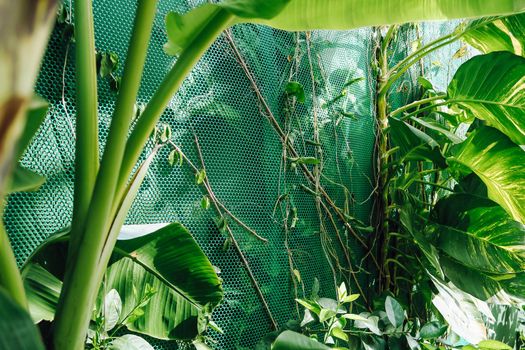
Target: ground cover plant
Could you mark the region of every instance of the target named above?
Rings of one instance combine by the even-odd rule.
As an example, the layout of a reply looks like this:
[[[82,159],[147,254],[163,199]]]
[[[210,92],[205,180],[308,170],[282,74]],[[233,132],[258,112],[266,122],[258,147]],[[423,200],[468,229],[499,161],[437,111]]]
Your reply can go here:
[[[105,335],[118,325],[159,338],[193,339],[204,332],[212,310],[222,299],[221,284],[212,266],[184,227],[176,222],[150,234],[145,227],[142,237],[116,243],[125,218],[157,148],[134,171],[143,149],[166,106],[194,65],[219,34],[233,24],[244,22],[261,23],[288,30],[303,30],[323,28],[350,28],[436,18],[440,19],[507,14],[524,10],[517,1],[494,1],[479,7],[479,1],[466,1],[460,7],[452,1],[434,1],[427,7],[398,3],[403,9],[397,14],[391,11],[391,0],[363,7],[351,1],[335,1],[328,7],[317,1],[234,1],[205,5],[183,16],[172,12],[166,19],[168,39],[166,53],[179,56],[177,61],[142,112],[136,114],[135,107],[157,1],[138,0],[135,22],[122,77],[107,142],[99,163],[97,112],[97,75],[109,76],[118,81],[110,72],[97,70],[97,65],[106,67],[116,63],[110,54],[96,55],[91,1],[75,1],[74,31],[77,71],[76,157],[74,210],[71,228],[52,237],[37,251],[24,268],[24,278],[33,285],[27,296],[4,229],[0,236],[2,240],[0,262],[3,312],[16,315],[21,325],[15,328],[5,317],[0,323],[6,330],[1,340],[7,348],[36,349],[43,347],[25,310],[29,302],[40,306],[41,318],[52,322],[53,340],[47,338],[46,346],[58,349],[82,349],[87,335],[92,347],[114,346],[142,340]],[[392,112],[387,110],[386,97],[390,82],[426,51],[420,51],[391,70],[383,55],[381,75],[378,98],[379,134],[379,194],[384,197],[376,227],[384,242],[372,263],[381,275],[380,292],[389,291],[398,277],[389,270],[392,221],[409,235],[423,253],[423,265],[434,278],[449,279],[459,288],[480,298],[491,297],[502,290],[511,296],[520,296],[523,279],[522,251],[515,232],[523,229],[523,173],[520,169],[523,139],[522,58],[510,53],[492,53],[473,60],[458,72],[446,95],[429,91],[425,99]],[[1,97],[1,130],[3,147],[0,156],[2,194],[38,187],[44,179],[23,169],[12,169],[46,113],[41,103],[30,106],[33,84],[55,11],[55,1],[41,1],[37,12],[32,3],[23,1],[2,6],[2,16],[17,28],[32,20],[31,31],[2,31],[1,51],[6,53],[6,80]],[[412,125],[393,117],[402,116],[405,120],[443,105],[455,105],[458,110],[449,119],[460,119],[485,121],[456,146],[421,134]],[[467,201],[446,197],[435,203],[435,191],[427,198],[398,198],[398,191],[421,182],[431,182],[420,173],[449,167],[446,173],[458,180],[458,196],[469,197],[474,187],[476,197],[469,206]],[[290,163],[305,173],[318,207],[330,212],[351,231],[356,223],[346,217],[319,185],[318,157],[303,157],[290,147]],[[458,222],[458,217],[479,217],[481,212],[493,215],[489,223],[499,223],[497,241],[492,243],[482,227],[470,227],[468,222]],[[444,237],[450,228],[465,230],[460,247],[474,248],[481,258],[472,262]],[[108,308],[118,305],[117,295],[123,299],[124,318],[117,312],[118,323],[107,325],[110,315],[93,306],[112,295]],[[20,51],[24,48],[15,41],[37,43],[31,62],[18,66]],[[215,203],[203,164],[195,167],[197,185],[206,185],[209,200]],[[494,80],[478,67],[487,65],[506,73],[507,81]],[[422,223],[407,221],[421,217],[432,222],[424,236],[410,229]],[[290,83],[287,93],[301,101],[300,88]],[[465,270],[474,282],[462,285],[456,276]],[[168,128],[163,129],[158,146],[165,147],[170,139]],[[477,88],[484,85],[498,88],[496,93],[485,94]],[[482,157],[500,158],[496,166],[490,166]],[[478,151],[485,143],[492,146],[490,154]],[[371,16],[348,15],[357,10],[375,14]],[[429,235],[438,230],[439,240],[427,242]],[[183,158],[181,151],[174,147],[173,157]],[[506,165],[514,171],[505,174],[499,167]],[[477,78],[473,82],[463,78],[460,73]],[[167,313],[159,311],[167,304],[172,306]],[[381,48],[388,49],[389,33]],[[475,40],[475,30],[464,31]],[[439,208],[454,209],[455,216]],[[161,248],[175,246],[176,252]],[[104,283],[115,288],[100,289]],[[211,203],[203,199],[203,207]]]

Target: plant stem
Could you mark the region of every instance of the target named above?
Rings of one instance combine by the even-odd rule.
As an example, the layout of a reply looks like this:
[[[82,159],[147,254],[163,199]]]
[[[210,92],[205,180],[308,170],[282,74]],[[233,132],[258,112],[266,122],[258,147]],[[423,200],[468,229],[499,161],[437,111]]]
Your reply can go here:
[[[0,222],[0,287],[3,287],[16,303],[25,309],[28,309],[25,291],[22,279],[17,265],[15,256],[11,247],[8,235],[2,222]]]
[[[442,94],[435,96],[424,99],[417,101],[411,103],[399,108],[389,114],[391,115],[389,116],[393,117],[399,114],[419,106],[435,101],[445,99],[447,95],[445,94]]]
[[[157,0],[140,0],[138,6],[123,77],[122,86],[118,96],[100,172],[97,177],[96,184],[92,199],[88,200],[89,206],[86,219],[72,223],[78,228],[72,232],[75,236],[70,246],[74,253],[70,254],[59,305],[57,309],[54,339],[56,349],[82,349],[95,298],[108,261],[99,261],[112,220],[111,214],[117,182],[117,174],[123,157],[126,138],[133,113],[133,109],[140,84],[151,31],[156,12]],[[78,149],[80,154],[93,156],[92,143],[80,143]],[[92,122],[87,125],[79,125],[79,136],[87,133],[91,136],[89,141],[93,142]],[[93,167],[92,159],[83,157],[77,160],[77,166],[81,169]],[[80,9],[79,16],[92,18],[91,6]],[[85,197],[80,197],[83,210]],[[77,178],[75,183],[82,182],[82,178]],[[87,39],[80,34],[81,39]],[[96,104],[96,99],[91,101]],[[94,79],[96,84],[96,73]]]
[[[99,165],[98,136],[98,116],[96,55],[94,37],[94,26],[92,4],[92,0],[76,0],[75,6],[76,74],[77,104],[75,171],[73,220],[73,228],[68,257],[75,255],[81,235],[81,225],[85,220],[91,200]]]

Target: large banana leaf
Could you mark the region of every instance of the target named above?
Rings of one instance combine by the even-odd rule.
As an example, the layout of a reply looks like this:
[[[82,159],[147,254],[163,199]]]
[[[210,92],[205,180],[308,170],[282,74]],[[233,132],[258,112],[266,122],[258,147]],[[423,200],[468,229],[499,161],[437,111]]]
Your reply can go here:
[[[517,15],[500,18],[495,18],[479,19],[471,22],[467,28],[463,39],[472,46],[484,53],[488,53],[498,51],[508,51],[520,55],[525,56],[525,14],[519,14]]]
[[[0,289],[0,349],[33,350],[45,350],[37,330],[28,313],[19,306],[5,293],[3,289]]]
[[[190,339],[199,334],[199,318],[208,315],[214,307],[220,303],[223,297],[221,282],[217,276],[212,265],[187,230],[180,224],[174,223],[146,236],[117,242],[116,254],[124,257],[110,266],[107,273],[106,288],[118,290],[123,302],[123,314],[129,313],[147,291],[147,284],[151,285],[156,292],[147,305],[143,307],[144,316],[127,324],[128,329],[163,339]]]
[[[442,199],[435,205],[432,217],[436,224],[436,236],[435,243],[437,247],[467,267],[488,273],[501,274],[518,273],[525,270],[525,226],[513,220],[504,209],[494,202],[485,198],[469,194],[462,193],[451,195]]]
[[[508,52],[495,52],[489,54],[474,57],[461,66],[456,73],[448,88],[448,96],[450,100],[471,113],[476,117],[485,121],[489,125],[500,130],[516,143],[520,145],[525,145],[525,58]]]
[[[497,130],[489,127],[482,127],[477,129],[461,144],[456,146],[452,149],[453,157],[448,158],[448,163],[453,167],[463,171],[474,172],[487,186],[488,197],[506,210],[514,220],[525,223],[525,168],[525,151],[515,144],[507,137]]]
[[[517,13],[525,10],[525,4],[520,0],[464,0],[460,2],[456,0],[407,0],[403,1],[395,0],[230,0],[215,4],[207,3],[183,15],[169,14],[167,20],[168,43],[165,47],[168,54],[177,54],[191,45],[194,40],[198,40],[199,34],[205,31],[208,25],[218,25],[212,20],[222,16],[230,18],[220,24],[225,28],[236,23],[256,23],[268,25],[275,28],[292,31],[320,29],[349,29],[367,26],[383,25],[425,20],[476,17]]]
[[[198,335],[204,322],[198,323],[208,316],[216,305],[222,300],[223,293],[220,279],[216,275],[212,265],[193,239],[191,235],[182,225],[175,223],[149,234],[129,240],[119,241],[115,250],[116,261],[108,267],[106,289],[116,289],[121,297],[123,305],[122,314],[127,315],[136,307],[152,287],[156,292],[146,305],[141,307],[145,314],[141,317],[130,320],[125,324],[129,329],[161,339],[190,339]],[[22,269],[32,317],[36,322],[53,319],[61,287],[61,282],[64,272],[63,261],[67,255],[68,231],[64,231],[49,239]]]

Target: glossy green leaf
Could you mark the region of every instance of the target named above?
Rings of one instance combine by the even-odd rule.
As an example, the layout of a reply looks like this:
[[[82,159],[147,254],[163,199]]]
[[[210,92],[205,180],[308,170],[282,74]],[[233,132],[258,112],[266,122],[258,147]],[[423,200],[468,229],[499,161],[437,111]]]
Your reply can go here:
[[[37,329],[33,323],[29,314],[19,306],[7,295],[3,289],[0,289],[0,349],[33,350],[44,350],[44,348]]]
[[[385,310],[387,314],[388,319],[392,325],[394,325],[396,328],[402,326],[405,318],[404,310],[397,300],[387,295],[385,302]]]
[[[34,191],[41,187],[45,183],[46,179],[45,177],[34,172],[17,164],[14,170],[12,177],[11,182],[7,189],[6,188],[7,193],[12,193],[26,191]]]
[[[298,333],[291,331],[286,330],[277,337],[271,348],[273,350],[326,350],[331,349],[323,344],[315,340]]]
[[[482,127],[473,132],[464,143],[454,147],[452,151],[453,157],[448,159],[448,163],[468,172],[473,172],[486,184],[489,198],[500,205],[517,221],[525,223],[525,181],[525,151],[515,144],[501,132],[489,127]]]
[[[108,269],[106,286],[117,290],[123,301],[122,315],[128,314],[146,292],[147,284],[151,285],[156,292],[144,308],[144,316],[125,325],[131,330],[162,339],[192,339],[199,333],[198,325],[199,317],[208,313],[221,302],[223,295],[221,283],[209,261],[187,230],[180,224],[174,223],[146,236],[117,242],[116,254],[124,257],[113,264]]]
[[[51,321],[53,320],[60,293],[62,286],[62,282],[56,277],[39,265],[31,263],[24,267],[23,274],[25,288],[31,316],[34,322],[38,323],[43,320]]]
[[[327,4],[326,0],[304,0],[300,1],[291,1],[287,7],[271,20],[256,20],[255,22],[269,25],[281,29],[292,31],[319,29],[348,29],[369,26],[406,23],[405,22],[487,16],[525,11],[525,4],[519,0],[463,0],[459,2],[455,0],[435,0],[423,1],[417,0],[399,1],[395,0],[369,1],[364,2],[359,0],[332,0]]]
[[[485,121],[488,125],[498,129],[519,145],[525,145],[525,58],[506,52],[496,52],[474,57],[462,65],[457,71],[448,88],[448,98],[462,108],[466,110],[476,117]]]
[[[318,29],[349,29],[361,27],[440,19],[469,18],[485,16],[517,13],[525,10],[525,4],[520,0],[465,0],[459,3],[455,0],[430,0],[423,2],[416,0],[412,0],[400,2],[396,0],[383,0],[364,2],[360,0],[331,0],[328,7],[325,0],[303,0],[299,1],[279,0],[231,0],[213,4],[207,3],[183,15],[171,12],[166,18],[168,42],[164,47],[166,54],[177,55],[197,41],[201,40],[201,34],[206,33],[209,27],[220,25],[224,30],[231,25],[238,23],[255,23],[264,24],[280,29],[291,31],[298,31]]]
[[[485,198],[463,193],[451,195],[440,200],[435,206],[433,213],[433,219],[438,226],[436,232],[437,237],[435,243],[437,247],[466,266],[487,273],[501,274],[516,273],[525,270],[525,225],[513,220],[504,209],[494,202]]]
[[[439,149],[438,143],[425,133],[419,130],[403,121],[393,118],[389,119],[390,126],[389,133],[394,147],[400,147],[396,154],[401,162],[415,160],[413,161],[418,161],[422,160],[431,161],[443,168],[447,166],[445,160]]]
[[[427,323],[421,328],[420,333],[421,338],[426,339],[433,339],[437,338],[441,336],[446,332],[448,327],[445,325],[437,321],[432,321]]]
[[[518,55],[525,55],[525,13],[512,16],[480,19],[472,21],[467,28],[466,33],[462,39],[472,46],[484,53],[488,53],[498,51],[507,51],[512,52]],[[475,27],[475,29],[469,30],[467,29]]]
[[[479,349],[484,350],[511,350],[513,349],[509,346],[501,342],[494,340],[483,340],[485,341],[481,341],[478,345]]]

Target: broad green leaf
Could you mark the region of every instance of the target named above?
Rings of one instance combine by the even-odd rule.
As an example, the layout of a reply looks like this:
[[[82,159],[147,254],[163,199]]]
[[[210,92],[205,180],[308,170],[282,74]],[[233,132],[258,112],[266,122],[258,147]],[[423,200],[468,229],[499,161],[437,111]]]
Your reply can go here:
[[[201,34],[205,35],[209,26],[221,26],[224,30],[230,25],[246,21],[256,18],[270,18],[276,15],[290,0],[230,0],[215,4],[205,4],[194,9],[183,15],[173,12],[169,13],[166,17],[166,24],[168,41],[164,46],[164,51],[169,55],[178,55],[197,41],[201,40]]]
[[[472,21],[466,29],[466,33],[463,37],[464,41],[484,53],[488,53],[498,51],[507,51],[512,52],[518,55],[525,55],[525,13],[512,16],[480,19]],[[476,29],[468,29],[474,27]]]
[[[397,300],[387,295],[385,302],[385,310],[387,314],[389,320],[391,324],[397,328],[404,324],[403,323],[405,318],[404,310]]]
[[[135,335],[130,334],[126,334],[113,340],[109,346],[109,350],[154,350],[153,346],[150,345],[147,341],[140,337]]]
[[[355,328],[368,329],[373,333],[377,335],[382,335],[382,333],[380,329],[379,328],[379,317],[377,316],[369,316],[364,320],[355,320],[354,324]],[[361,313],[360,316],[365,317],[365,313]]]
[[[525,223],[525,179],[525,151],[515,144],[501,132],[489,127],[482,127],[475,130],[466,141],[452,149],[453,157],[447,159],[449,164],[459,166],[460,170],[466,168],[471,172],[473,172],[486,184],[489,198],[500,205],[517,221]]]
[[[272,345],[271,349],[274,350],[327,350],[331,348],[315,340],[298,333],[291,331],[287,330],[280,334]]]
[[[422,160],[431,161],[442,168],[446,167],[445,159],[440,152],[438,143],[425,133],[402,121],[394,118],[389,119],[390,126],[389,133],[394,147],[400,147],[396,154],[401,162],[415,160],[413,161],[418,161]]]
[[[26,191],[34,191],[41,187],[45,183],[46,179],[45,177],[23,167],[17,164],[14,170],[10,184],[6,190],[7,193],[12,193]]]
[[[331,0],[329,4],[324,0],[229,0],[219,3],[207,3],[183,15],[171,12],[166,18],[168,42],[164,47],[166,54],[177,55],[186,49],[203,40],[208,40],[207,33],[212,28],[224,29],[236,23],[254,23],[265,24],[275,28],[291,31],[300,31],[318,29],[349,29],[361,27],[405,23],[405,22],[441,19],[468,18],[517,13],[525,10],[525,4],[520,0],[465,0],[460,3],[455,0],[428,0],[424,2],[417,0],[398,1],[388,0],[380,0],[364,2],[360,0]]]
[[[441,254],[440,260],[443,270],[448,279],[459,289],[481,300],[486,300],[496,295],[503,289],[508,289],[494,279],[491,275],[466,266],[457,260],[450,257],[445,254]],[[500,277],[514,280],[514,275],[499,275]]]
[[[517,144],[525,145],[525,58],[506,52],[495,52],[488,54],[474,57],[462,65],[457,71],[448,88],[448,98],[457,105],[471,113],[475,117],[483,120],[489,125],[501,131]]]
[[[470,343],[475,344],[487,338],[487,330],[483,322],[483,318],[473,297],[466,293],[458,289],[451,283],[447,284],[437,278],[431,278],[438,292],[431,301],[450,326],[453,332],[464,338]]]
[[[144,316],[125,325],[131,330],[162,339],[191,339],[197,335],[199,317],[208,313],[221,302],[223,295],[221,283],[209,261],[187,230],[180,224],[174,223],[146,236],[118,242],[115,250],[116,254],[124,257],[113,264],[108,269],[106,286],[117,290],[123,301],[122,315],[128,314],[147,291],[147,284],[151,285],[156,292],[144,308]],[[133,291],[134,287],[138,291],[137,296]]]
[[[60,293],[62,286],[62,282],[56,277],[39,265],[32,263],[24,267],[23,274],[24,283],[29,306],[30,313],[35,323],[38,323],[43,320],[49,321],[53,320]]]
[[[484,350],[511,350],[513,349],[509,346],[501,342],[494,340],[483,340],[485,341],[481,341],[478,345],[479,349]]]
[[[437,338],[441,336],[446,332],[448,327],[445,325],[437,321],[432,321],[427,323],[421,328],[420,333],[421,338],[426,339],[433,339]]]
[[[516,273],[525,270],[525,225],[515,221],[497,203],[485,198],[464,193],[451,195],[440,200],[435,206],[432,217],[437,225],[436,234],[436,246],[461,263],[466,266],[487,273],[501,274]]]
[[[396,24],[416,21],[437,20],[486,16],[502,14],[508,14],[525,11],[525,4],[519,0],[463,0],[459,2],[455,0],[429,0],[425,1],[415,0],[400,1],[394,0],[377,0],[373,1],[347,0],[333,0],[328,3],[324,0],[303,0],[299,1],[292,1],[276,16],[270,20],[256,20],[255,22],[269,25],[276,28],[292,31],[297,31],[319,29],[348,29],[369,26]]]
[[[44,348],[37,329],[33,323],[29,314],[19,306],[6,294],[4,290],[0,288],[0,349],[33,350],[44,350]]]

